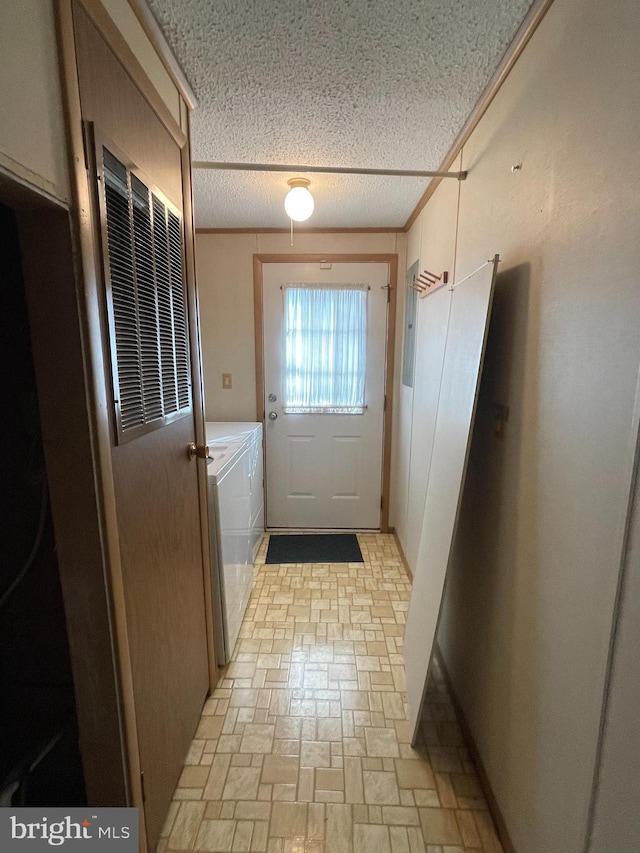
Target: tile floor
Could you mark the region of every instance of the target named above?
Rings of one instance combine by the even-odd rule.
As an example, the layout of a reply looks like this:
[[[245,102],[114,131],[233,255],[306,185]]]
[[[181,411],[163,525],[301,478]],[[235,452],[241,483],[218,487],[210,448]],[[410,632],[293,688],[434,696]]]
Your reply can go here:
[[[233,658],[215,692],[207,702],[174,797],[157,851],[252,851],[268,853],[502,853],[443,682],[436,669],[430,683],[421,744],[413,750],[405,716],[402,641],[410,588],[392,535],[358,535],[365,564],[264,565],[266,538],[259,555],[254,589]]]

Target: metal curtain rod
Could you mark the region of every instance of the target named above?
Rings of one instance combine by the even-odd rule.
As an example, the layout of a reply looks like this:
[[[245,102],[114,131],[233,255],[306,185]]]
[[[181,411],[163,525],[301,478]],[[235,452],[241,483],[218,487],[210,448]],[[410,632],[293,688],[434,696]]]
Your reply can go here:
[[[467,171],[450,172],[442,171],[408,170],[391,170],[364,168],[338,167],[301,165],[266,164],[196,161],[191,163],[193,169],[248,171],[307,173],[347,174],[389,176],[396,177],[452,178],[459,180],[465,180],[467,176]]]

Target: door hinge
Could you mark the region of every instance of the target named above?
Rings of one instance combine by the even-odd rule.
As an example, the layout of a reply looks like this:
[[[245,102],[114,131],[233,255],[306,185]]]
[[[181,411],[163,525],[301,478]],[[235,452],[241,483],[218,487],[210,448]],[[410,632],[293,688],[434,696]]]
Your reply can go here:
[[[383,411],[386,412],[387,406],[387,397],[385,393],[384,397],[383,406]]]
[[[384,497],[385,496],[381,495],[380,504],[380,509],[383,509],[384,505]]]
[[[140,776],[141,785],[142,799],[142,803],[146,803],[145,779],[144,775],[144,771],[141,771]]]

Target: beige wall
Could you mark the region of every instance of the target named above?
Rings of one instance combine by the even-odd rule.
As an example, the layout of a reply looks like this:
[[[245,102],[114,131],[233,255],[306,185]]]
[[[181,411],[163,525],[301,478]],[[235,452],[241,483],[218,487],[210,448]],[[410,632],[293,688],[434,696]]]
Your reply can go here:
[[[438,639],[517,853],[582,853],[585,844],[633,455],[631,440],[634,397],[640,357],[640,243],[640,164],[637,157],[640,121],[638,108],[640,9],[634,0],[557,0],[466,146],[462,157],[470,178],[460,186],[456,263],[457,278],[464,276],[498,251],[502,258],[466,490]],[[409,265],[419,251],[422,266],[454,250],[456,235],[447,190],[438,190],[409,234]],[[492,403],[510,406],[504,439],[492,435]],[[638,761],[617,784],[638,790]],[[395,521],[405,547],[408,541],[407,516]]]
[[[63,202],[69,201],[68,168],[52,0],[0,0],[0,167]]]
[[[404,236],[393,233],[331,234],[296,234],[293,248],[288,234],[218,234],[196,233],[196,255],[202,337],[202,353],[205,384],[206,420],[237,421],[252,421],[256,419],[253,281],[253,254],[354,253],[395,253],[399,251],[404,262]],[[231,390],[222,390],[222,373],[232,373],[233,386]],[[404,267],[399,272],[399,282],[404,281]]]

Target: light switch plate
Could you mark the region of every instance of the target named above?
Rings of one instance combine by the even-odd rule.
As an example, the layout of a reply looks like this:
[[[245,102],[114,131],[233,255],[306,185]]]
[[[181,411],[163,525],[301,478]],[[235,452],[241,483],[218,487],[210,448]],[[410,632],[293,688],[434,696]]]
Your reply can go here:
[[[232,373],[222,373],[222,385],[223,389],[232,389]]]

